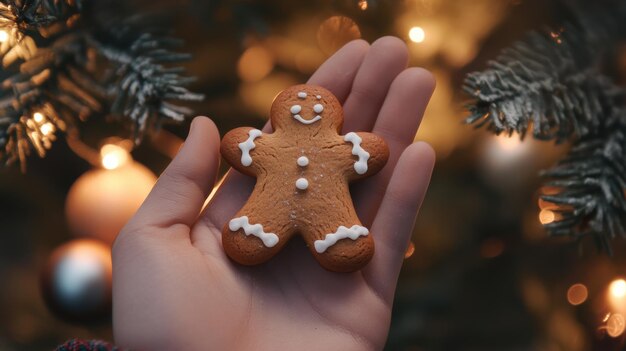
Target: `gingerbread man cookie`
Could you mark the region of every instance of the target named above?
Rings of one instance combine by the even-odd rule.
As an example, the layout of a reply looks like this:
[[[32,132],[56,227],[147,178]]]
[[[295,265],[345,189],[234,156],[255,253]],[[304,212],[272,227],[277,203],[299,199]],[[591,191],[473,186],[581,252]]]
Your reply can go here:
[[[363,268],[374,254],[374,243],[369,229],[363,226],[356,214],[349,191],[349,182],[369,176],[379,171],[385,164],[388,158],[388,147],[383,139],[371,133],[351,132],[344,135],[339,134],[343,124],[343,110],[335,96],[324,88],[308,85],[297,85],[282,92],[276,97],[271,109],[271,123],[275,132],[269,134],[247,127],[238,128],[226,133],[221,144],[221,153],[228,163],[240,172],[258,178],[249,200],[225,226],[222,233],[222,242],[227,255],[235,261],[245,265],[255,265],[266,261],[278,253],[294,234],[301,235],[315,258],[326,269],[339,272],[350,272]]]

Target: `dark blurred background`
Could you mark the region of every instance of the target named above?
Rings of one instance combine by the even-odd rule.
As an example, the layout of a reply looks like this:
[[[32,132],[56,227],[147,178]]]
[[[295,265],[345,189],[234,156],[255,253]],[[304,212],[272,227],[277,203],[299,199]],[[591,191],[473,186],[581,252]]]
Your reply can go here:
[[[530,30],[556,26],[568,19],[567,2],[552,0],[384,0],[264,1],[190,0],[173,2],[135,0],[137,11],[157,10],[172,14],[171,22],[162,22],[186,42],[182,49],[194,55],[187,64],[188,74],[197,78],[190,88],[207,96],[204,102],[190,104],[198,114],[209,115],[223,133],[238,126],[263,126],[274,94],[293,84],[304,82],[327,57],[350,39],[361,38],[371,42],[384,35],[395,35],[405,40],[410,50],[410,65],[428,67],[437,77],[437,87],[415,140],[425,140],[434,146],[438,159],[431,184],[417,222],[398,287],[387,349],[392,350],[623,350],[625,321],[621,313],[626,302],[624,244],[615,241],[613,258],[597,252],[592,242],[548,238],[541,224],[555,219],[551,211],[538,207],[539,170],[549,167],[567,151],[569,146],[495,135],[463,125],[465,96],[460,91],[465,73],[486,68],[486,62]],[[72,337],[113,340],[107,312],[92,318],[74,318],[71,310],[43,302],[51,288],[46,280],[51,266],[59,267],[59,255],[77,246],[91,245],[97,253],[108,250],[91,242],[74,242],[87,234],[111,242],[106,231],[120,215],[108,213],[121,206],[129,214],[173,156],[188,130],[189,122],[168,126],[132,151],[135,173],[109,178],[77,155],[64,140],[58,140],[45,158],[30,157],[26,175],[13,166],[0,171],[0,350],[47,350]],[[110,137],[129,138],[129,132],[120,124],[91,119],[80,127],[84,142],[97,149]],[[626,48],[621,48],[621,61],[615,66],[622,83],[626,80]],[[113,151],[113,164],[127,156]],[[105,296],[94,302],[106,307]],[[106,285],[107,270],[100,272]],[[97,269],[82,274],[99,274]],[[102,228],[104,234],[92,234]]]

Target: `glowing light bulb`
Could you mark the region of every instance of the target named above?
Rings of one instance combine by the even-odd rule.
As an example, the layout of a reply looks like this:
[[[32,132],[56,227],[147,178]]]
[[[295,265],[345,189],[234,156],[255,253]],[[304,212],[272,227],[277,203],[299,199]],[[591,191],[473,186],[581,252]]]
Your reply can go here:
[[[35,122],[40,123],[44,120],[44,116],[43,114],[39,112],[35,112],[33,115],[33,118]]]
[[[110,170],[116,169],[128,163],[131,159],[130,155],[128,151],[122,147],[114,144],[106,144],[102,146],[100,151],[101,159],[101,163],[104,168]]]
[[[419,43],[423,42],[425,39],[425,33],[424,29],[418,26],[415,26],[410,29],[408,33],[409,37],[409,38],[412,42]]]
[[[6,42],[9,38],[9,34],[4,30],[0,30],[0,42]]]
[[[54,125],[48,122],[48,123],[43,124],[40,128],[41,133],[45,136],[46,136],[54,132]]]
[[[368,6],[368,1],[366,0],[359,0],[358,3],[358,5],[359,9],[363,11],[367,10]]]
[[[617,279],[612,282],[611,283],[609,287],[609,291],[612,297],[620,299],[626,296],[626,281],[623,279]]]

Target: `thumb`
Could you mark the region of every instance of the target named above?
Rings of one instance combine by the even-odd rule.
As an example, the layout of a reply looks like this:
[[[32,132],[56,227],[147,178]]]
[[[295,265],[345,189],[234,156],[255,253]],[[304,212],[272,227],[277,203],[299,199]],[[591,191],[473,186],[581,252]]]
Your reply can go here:
[[[152,226],[164,228],[177,224],[192,225],[195,221],[207,196],[214,184],[219,166],[219,155],[220,135],[215,125],[208,117],[196,117],[192,122],[188,136],[179,152],[161,175],[154,187],[134,217],[129,224],[130,227],[139,226]]]

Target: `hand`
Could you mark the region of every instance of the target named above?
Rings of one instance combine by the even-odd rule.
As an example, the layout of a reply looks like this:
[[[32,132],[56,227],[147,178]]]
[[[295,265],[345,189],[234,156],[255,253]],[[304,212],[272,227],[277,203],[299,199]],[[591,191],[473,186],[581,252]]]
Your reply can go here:
[[[141,350],[380,350],[384,346],[388,331],[395,288],[416,215],[428,185],[434,162],[434,153],[428,144],[412,141],[434,87],[432,74],[420,68],[406,68],[408,56],[405,44],[397,38],[385,37],[370,45],[361,40],[349,43],[324,63],[308,82],[328,88],[343,103],[345,114],[344,133],[351,131],[372,131],[386,139],[390,149],[390,160],[380,173],[352,186],[351,191],[357,211],[364,224],[371,229],[376,245],[374,259],[361,271],[349,274],[332,273],[321,268],[300,240],[293,240],[275,258],[260,266],[246,267],[235,264],[226,257],[221,246],[221,229],[243,204],[251,192],[255,180],[231,170],[206,209],[201,213],[202,205],[215,182],[218,170],[220,138],[216,127],[208,118],[198,117],[192,123],[188,138],[178,154],[161,176],[150,194],[135,216],[121,232],[113,248],[113,331],[118,346]]]

